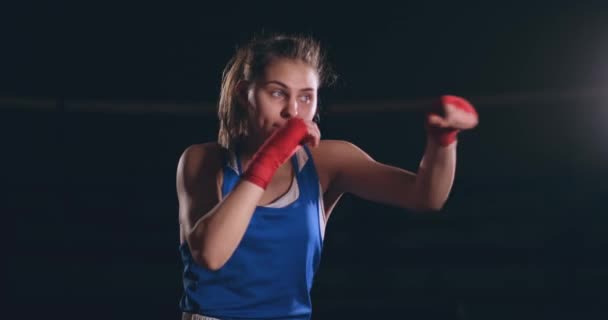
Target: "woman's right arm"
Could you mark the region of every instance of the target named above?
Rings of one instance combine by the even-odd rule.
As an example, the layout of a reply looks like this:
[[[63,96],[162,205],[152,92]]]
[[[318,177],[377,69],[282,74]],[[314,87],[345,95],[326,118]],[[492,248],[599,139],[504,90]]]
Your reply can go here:
[[[213,164],[218,155],[211,151],[209,146],[201,145],[193,145],[186,149],[181,156],[178,164],[176,182],[179,205],[179,218],[182,230],[195,262],[212,270],[220,269],[232,255],[242,238],[246,230],[258,202],[264,193],[264,189],[246,180],[241,180],[225,198],[218,202],[216,195],[216,175],[218,166]]]
[[[317,147],[321,135],[315,123],[298,118],[292,118],[282,127],[274,132],[264,143],[254,155],[243,175],[233,190],[219,202],[214,195],[217,188],[215,175],[219,166],[212,163],[218,159],[206,151],[210,149],[204,145],[194,146],[185,150],[179,161],[177,172],[177,190],[179,203],[180,219],[185,238],[196,262],[212,270],[220,269],[231,256],[240,242],[248,226],[257,205],[276,170],[293,155],[300,143],[308,141]]]

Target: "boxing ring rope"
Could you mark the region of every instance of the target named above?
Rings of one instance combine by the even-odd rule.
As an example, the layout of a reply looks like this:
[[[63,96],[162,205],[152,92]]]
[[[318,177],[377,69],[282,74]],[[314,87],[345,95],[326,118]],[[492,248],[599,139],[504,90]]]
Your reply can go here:
[[[216,113],[216,104],[211,102],[194,103],[174,102],[169,101],[163,102],[154,101],[149,102],[137,100],[97,100],[75,99],[12,97],[0,97],[0,110],[52,110],[70,112],[98,112],[121,113],[157,113],[203,115]],[[488,106],[495,107],[505,107],[521,105],[543,107],[548,104],[588,101],[608,101],[608,88],[589,88],[557,91],[519,93],[508,93],[474,96],[464,95],[468,100],[477,107],[483,109]],[[335,103],[322,107],[325,114],[372,112],[400,112],[421,110],[431,105],[433,98],[422,98],[418,99],[370,100]]]

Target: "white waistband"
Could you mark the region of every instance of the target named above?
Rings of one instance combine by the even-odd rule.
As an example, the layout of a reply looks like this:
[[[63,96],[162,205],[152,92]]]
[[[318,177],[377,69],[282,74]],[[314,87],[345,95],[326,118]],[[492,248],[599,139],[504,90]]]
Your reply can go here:
[[[212,317],[205,316],[197,314],[193,314],[185,312],[183,312],[182,315],[182,320],[220,320],[220,319]]]

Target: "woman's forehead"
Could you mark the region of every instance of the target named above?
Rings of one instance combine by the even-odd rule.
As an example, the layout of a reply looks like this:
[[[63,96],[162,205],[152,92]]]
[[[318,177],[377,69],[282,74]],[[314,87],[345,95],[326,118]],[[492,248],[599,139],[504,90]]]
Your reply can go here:
[[[275,59],[266,67],[263,79],[264,83],[277,83],[293,89],[303,89],[310,88],[317,89],[319,84],[318,75],[316,69],[304,62],[299,60],[285,59]]]

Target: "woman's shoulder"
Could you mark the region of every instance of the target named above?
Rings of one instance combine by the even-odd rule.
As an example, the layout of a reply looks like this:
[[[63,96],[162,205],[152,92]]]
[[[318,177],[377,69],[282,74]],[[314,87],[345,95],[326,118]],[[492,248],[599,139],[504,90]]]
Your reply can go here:
[[[358,149],[353,143],[343,140],[321,140],[318,146],[316,147],[309,148],[310,151],[318,170],[323,172],[327,172],[331,175],[332,172],[338,170],[340,165],[344,165],[344,161],[347,161],[350,154]]]
[[[198,176],[207,173],[214,172],[221,164],[222,153],[226,150],[216,142],[207,142],[205,143],[193,144],[187,147],[182,153],[179,160],[178,169],[184,174],[191,176],[193,175]]]
[[[187,147],[182,153],[182,157],[203,157],[215,154],[219,154],[223,148],[216,142],[212,141],[213,142],[208,142],[193,144]]]
[[[321,140],[316,148],[310,148],[312,154],[315,159],[320,161],[329,160],[335,160],[341,157],[346,156],[351,152],[360,149],[352,143],[348,141],[342,140]]]
[[[316,148],[310,148],[315,164],[322,170],[329,170],[331,174],[341,171],[346,166],[354,162],[358,162],[363,159],[371,160],[370,156],[360,148],[351,142],[343,140],[321,140],[319,144]]]

